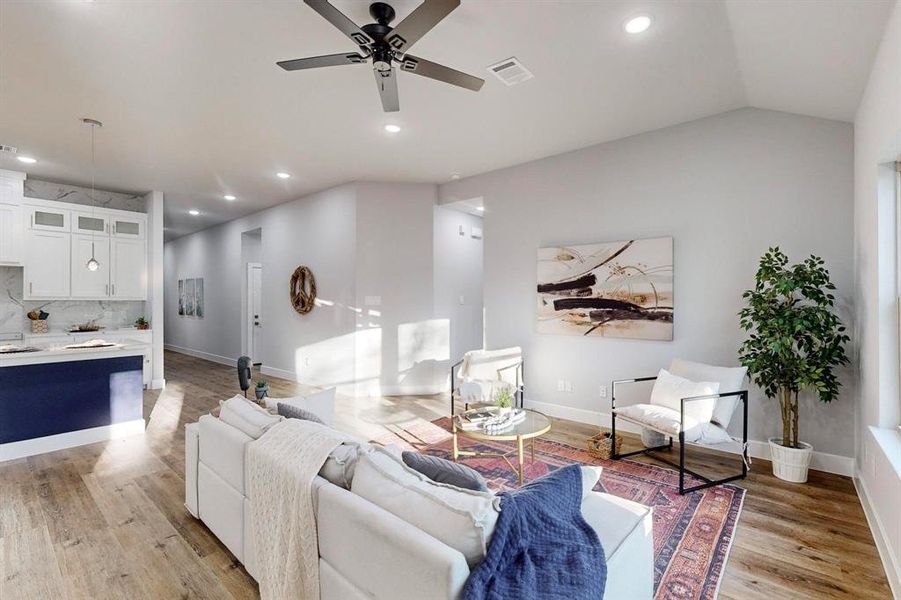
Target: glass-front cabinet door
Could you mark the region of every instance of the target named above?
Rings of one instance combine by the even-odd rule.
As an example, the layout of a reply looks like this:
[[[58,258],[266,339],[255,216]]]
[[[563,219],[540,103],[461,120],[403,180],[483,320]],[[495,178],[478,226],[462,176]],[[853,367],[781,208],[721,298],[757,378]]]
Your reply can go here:
[[[145,219],[136,217],[134,218],[128,217],[116,216],[111,217],[111,231],[113,236],[121,238],[142,239],[144,238]]]
[[[109,235],[109,217],[102,214],[87,212],[72,212],[72,229],[73,233],[97,235]]]
[[[39,230],[65,232],[69,232],[69,224],[70,212],[66,210],[62,210],[51,208],[33,206],[28,207],[30,214],[29,225],[31,229]]]

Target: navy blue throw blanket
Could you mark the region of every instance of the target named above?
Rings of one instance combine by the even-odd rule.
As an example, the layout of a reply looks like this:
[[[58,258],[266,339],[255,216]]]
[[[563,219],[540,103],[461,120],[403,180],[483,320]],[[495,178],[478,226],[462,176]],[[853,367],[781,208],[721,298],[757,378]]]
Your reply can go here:
[[[486,557],[471,573],[465,585],[462,596],[463,600],[543,600],[547,599],[598,600],[603,598],[607,573],[606,558],[597,535],[581,514],[582,474],[578,465],[570,465],[529,483],[518,490],[500,493],[501,510]]]

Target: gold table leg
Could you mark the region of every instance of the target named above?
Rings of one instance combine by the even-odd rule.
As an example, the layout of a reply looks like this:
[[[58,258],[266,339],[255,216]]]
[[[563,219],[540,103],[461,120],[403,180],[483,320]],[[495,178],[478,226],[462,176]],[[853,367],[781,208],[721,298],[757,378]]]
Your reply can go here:
[[[452,434],[452,456],[453,462],[457,462],[459,454],[458,441],[458,436],[457,432],[456,423],[454,422]]]
[[[522,486],[524,482],[524,450],[523,439],[521,436],[517,436],[518,471],[518,481],[520,486]]]

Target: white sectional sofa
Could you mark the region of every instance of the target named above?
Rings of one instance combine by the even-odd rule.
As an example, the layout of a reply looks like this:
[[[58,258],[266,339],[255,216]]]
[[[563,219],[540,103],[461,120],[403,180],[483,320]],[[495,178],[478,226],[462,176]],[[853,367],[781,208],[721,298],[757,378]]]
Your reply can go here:
[[[316,476],[314,483],[314,507],[319,539],[321,594],[323,600],[383,599],[400,600],[453,599],[459,596],[471,569],[463,554],[412,524],[347,489]],[[211,415],[204,415],[198,422],[186,425],[186,506],[192,515],[202,521],[244,565],[250,575],[257,578],[256,555],[250,510],[252,499],[247,497],[246,448],[253,439],[242,431]],[[608,570],[605,598],[609,600],[640,600],[653,598],[653,545],[651,508],[604,493],[591,492],[583,499],[582,512],[589,524],[596,530],[606,554]]]

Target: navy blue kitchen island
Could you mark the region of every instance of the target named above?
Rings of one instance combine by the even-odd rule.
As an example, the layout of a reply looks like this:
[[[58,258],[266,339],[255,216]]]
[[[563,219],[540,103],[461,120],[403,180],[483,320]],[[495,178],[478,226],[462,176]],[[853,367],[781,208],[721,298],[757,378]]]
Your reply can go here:
[[[0,460],[7,460],[143,432],[143,348],[120,347],[97,350],[50,350],[19,355],[5,355],[0,361]]]

